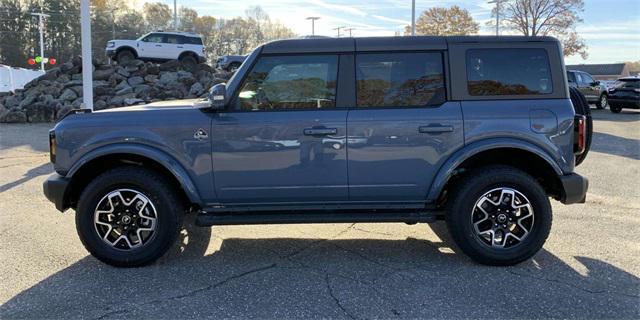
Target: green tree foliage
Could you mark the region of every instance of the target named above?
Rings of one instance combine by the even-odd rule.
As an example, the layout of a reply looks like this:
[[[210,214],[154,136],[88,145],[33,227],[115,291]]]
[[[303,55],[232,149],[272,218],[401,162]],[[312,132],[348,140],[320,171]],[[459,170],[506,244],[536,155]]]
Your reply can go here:
[[[454,5],[450,8],[436,7],[431,8],[423,12],[416,21],[416,35],[446,36],[461,35],[468,35],[477,34],[479,30],[479,24],[475,22],[473,18],[467,10]],[[411,34],[411,26],[405,26],[405,35]]]
[[[80,0],[0,0],[0,64],[28,68],[27,59],[39,55],[39,41],[38,18],[31,15],[32,12],[40,12],[50,15],[45,20],[44,47],[46,56],[55,58],[63,63],[80,54],[81,49],[80,16]],[[246,16],[229,19],[219,19],[207,15],[199,16],[196,10],[186,7],[180,7],[178,14],[179,21],[178,30],[197,33],[203,36],[209,60],[213,62],[218,55],[233,54],[245,54],[263,42],[296,36],[291,30],[280,23],[272,21],[260,7],[251,7],[247,9]],[[131,2],[126,0],[92,0],[91,18],[93,59],[106,60],[105,51],[106,42],[112,39],[135,39],[149,32],[161,29],[166,30],[173,30],[173,11],[168,5],[160,3],[146,3],[140,11],[129,6]]]

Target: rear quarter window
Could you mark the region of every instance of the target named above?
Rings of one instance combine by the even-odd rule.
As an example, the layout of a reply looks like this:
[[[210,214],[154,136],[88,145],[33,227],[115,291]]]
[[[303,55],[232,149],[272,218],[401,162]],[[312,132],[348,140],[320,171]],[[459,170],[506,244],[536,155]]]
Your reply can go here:
[[[546,50],[540,49],[516,48],[518,49],[471,49],[466,52],[467,85],[469,95],[474,96],[534,95],[551,94],[553,89],[549,60]]]

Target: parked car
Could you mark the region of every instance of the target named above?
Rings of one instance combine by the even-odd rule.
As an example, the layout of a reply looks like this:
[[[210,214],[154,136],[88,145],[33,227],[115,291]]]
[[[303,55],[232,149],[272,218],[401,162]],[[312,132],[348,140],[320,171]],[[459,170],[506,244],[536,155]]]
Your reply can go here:
[[[640,77],[625,77],[617,80],[616,84],[608,91],[610,107],[611,112],[616,113],[620,113],[623,108],[640,109]]]
[[[123,64],[133,59],[138,59],[146,61],[155,61],[159,62],[177,59],[187,66],[195,66],[195,64],[205,62],[204,48],[201,36],[192,33],[180,32],[151,32],[135,40],[111,40],[107,42],[106,53],[111,58],[119,63]]]
[[[568,70],[567,75],[569,86],[577,88],[586,98],[589,103],[595,104],[598,109],[605,109],[609,104],[609,98],[606,86],[599,81],[594,80],[592,76],[585,72],[574,70]]]
[[[184,212],[196,213],[198,226],[291,223],[400,222],[411,224],[445,220],[452,236],[462,251],[480,264],[511,265],[528,259],[540,250],[549,234],[552,220],[551,197],[565,204],[584,203],[589,181],[573,171],[588,149],[589,131],[583,104],[570,100],[560,43],[551,37],[473,37],[407,37],[294,39],[271,42],[254,49],[229,83],[213,86],[207,100],[154,104],[89,112],[74,112],[62,119],[49,133],[51,158],[56,172],[44,182],[44,194],[61,211],[74,208],[79,238],[92,255],[109,264],[128,267],[148,264],[162,256],[178,237]],[[342,141],[330,141],[331,137],[348,137]]]
[[[238,69],[242,64],[245,60],[247,56],[245,55],[227,55],[220,57],[217,61],[217,68],[222,69],[228,71],[234,71]]]

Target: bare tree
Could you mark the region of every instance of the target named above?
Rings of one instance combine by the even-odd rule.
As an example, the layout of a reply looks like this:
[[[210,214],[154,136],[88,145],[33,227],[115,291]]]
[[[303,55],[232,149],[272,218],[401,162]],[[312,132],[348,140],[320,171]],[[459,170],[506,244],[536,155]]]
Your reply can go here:
[[[145,19],[149,29],[154,30],[158,30],[167,28],[172,20],[173,15],[171,8],[167,5],[162,3],[145,3],[143,6],[143,11]]]
[[[563,43],[565,56],[580,54],[584,60],[588,57],[587,47],[582,38],[576,33],[575,28],[576,24],[582,22],[580,15],[584,8],[584,4],[583,0],[511,0],[503,3],[501,7],[501,21],[506,26],[521,33],[526,36],[555,36]],[[495,9],[493,14],[495,18]]]
[[[416,22],[416,34],[421,35],[448,36],[446,35],[467,35],[476,34],[479,30],[479,24],[476,23],[468,11],[457,6],[453,6],[449,8],[435,7],[423,12]],[[411,35],[411,26],[405,26],[405,35]]]

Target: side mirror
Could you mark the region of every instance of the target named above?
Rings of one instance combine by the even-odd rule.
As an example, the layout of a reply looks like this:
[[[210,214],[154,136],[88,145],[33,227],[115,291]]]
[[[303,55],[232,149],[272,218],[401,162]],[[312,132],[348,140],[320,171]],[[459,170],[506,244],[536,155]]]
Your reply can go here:
[[[592,86],[598,86],[602,83],[599,81],[594,81],[592,84]]]
[[[213,110],[223,110],[226,105],[226,83],[220,83],[213,86],[209,91],[208,97],[209,99],[210,105]]]

